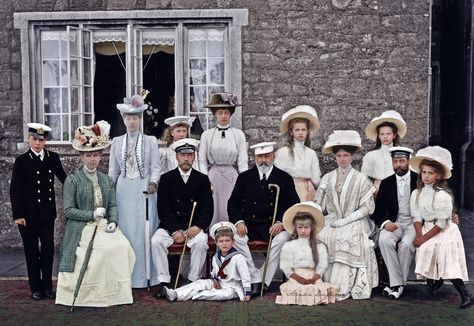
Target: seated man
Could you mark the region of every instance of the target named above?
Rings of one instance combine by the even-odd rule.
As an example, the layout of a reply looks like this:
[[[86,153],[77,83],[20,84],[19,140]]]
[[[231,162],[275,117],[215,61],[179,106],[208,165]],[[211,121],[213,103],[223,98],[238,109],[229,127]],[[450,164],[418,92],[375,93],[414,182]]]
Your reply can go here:
[[[415,238],[416,234],[410,212],[410,196],[412,191],[416,189],[417,177],[417,173],[409,170],[409,159],[414,150],[404,147],[393,147],[389,149],[392,157],[392,165],[395,173],[381,181],[374,212],[371,216],[377,226],[381,229],[379,237],[379,246],[389,274],[390,286],[385,288],[382,292],[392,298],[397,299],[401,296],[406,283],[411,263],[414,257],[415,249],[413,242]]]
[[[271,243],[271,249],[265,280],[266,287],[270,285],[279,263],[279,256],[283,244],[290,239],[290,234],[284,230],[281,220],[284,212],[293,205],[299,202],[299,198],[296,192],[293,179],[290,175],[274,166],[273,162],[275,157],[274,148],[275,142],[267,142],[251,146],[255,151],[255,158],[256,166],[244,172],[239,175],[228,203],[229,221],[236,224],[235,248],[246,257],[251,276],[252,288],[252,295],[257,296],[260,292],[260,287],[262,282],[264,265],[259,270],[255,266],[247,242],[255,240],[269,241],[270,235],[274,236]],[[278,185],[280,189],[279,198],[276,198],[276,191],[272,184]],[[278,204],[275,223],[273,225],[274,206]]]
[[[162,285],[169,285],[170,279],[168,260],[168,247],[175,243],[184,243],[188,236],[187,246],[191,249],[191,258],[188,279],[194,281],[200,278],[200,273],[205,261],[208,247],[207,243],[208,237],[204,232],[209,225],[213,215],[213,201],[210,183],[207,176],[192,168],[198,141],[186,138],[177,141],[170,146],[175,150],[178,167],[162,175],[158,189],[158,210],[160,218],[159,227],[151,239],[153,260],[158,276],[158,282]],[[197,202],[190,229],[188,229],[194,202]],[[161,297],[159,291],[157,297]]]

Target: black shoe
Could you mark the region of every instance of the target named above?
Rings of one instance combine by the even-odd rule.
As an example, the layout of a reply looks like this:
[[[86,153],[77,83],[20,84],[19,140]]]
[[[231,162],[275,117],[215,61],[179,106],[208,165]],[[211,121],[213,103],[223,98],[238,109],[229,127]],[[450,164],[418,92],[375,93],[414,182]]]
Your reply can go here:
[[[435,291],[439,289],[444,284],[444,280],[442,279],[438,279],[440,280],[435,280],[433,287],[434,292]]]
[[[251,286],[251,297],[259,297],[262,291],[262,284],[260,283],[253,283]],[[263,288],[263,293],[264,295],[267,291],[267,285],[265,284]]]
[[[166,287],[170,287],[170,283],[160,283],[158,286],[158,291],[155,296],[156,299],[162,299],[166,297],[166,291],[164,289],[165,285]]]
[[[427,284],[429,295],[433,295],[435,290],[434,291],[435,283],[433,279],[427,279]]]
[[[55,291],[49,290],[45,290],[43,293],[43,297],[49,299],[55,299],[56,297]]]
[[[451,279],[451,281],[454,286],[459,293],[461,297],[461,304],[459,307],[462,309],[466,308],[473,304],[474,304],[474,301],[467,290],[464,283],[461,279]]]
[[[41,300],[43,297],[41,292],[39,291],[35,291],[37,292],[33,292],[31,295],[31,298],[34,300]]]

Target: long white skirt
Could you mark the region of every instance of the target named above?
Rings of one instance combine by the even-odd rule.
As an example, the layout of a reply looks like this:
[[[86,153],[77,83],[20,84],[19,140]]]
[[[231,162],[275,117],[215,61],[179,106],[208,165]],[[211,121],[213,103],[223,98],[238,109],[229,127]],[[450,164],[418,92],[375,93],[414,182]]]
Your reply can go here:
[[[210,225],[211,226],[218,222],[224,221],[228,221],[229,219],[227,211],[227,203],[232,193],[236,180],[238,176],[238,172],[230,165],[213,165],[209,171],[208,176],[213,189],[213,193],[214,211],[213,218]]]
[[[131,276],[135,260],[135,256],[132,248],[129,242],[119,229],[112,233],[106,233],[105,228],[107,224],[106,220],[102,219],[96,234],[91,255],[78,295],[74,306],[105,307],[114,305],[127,304],[133,303],[131,284]],[[86,251],[94,231],[95,223],[89,222],[83,230],[79,245],[76,251],[76,258],[74,272],[70,273],[66,272],[60,272],[58,276],[56,303],[71,306],[74,298],[74,293],[81,268],[83,264]]]
[[[449,221],[445,229],[416,249],[416,265],[415,272],[418,278],[443,279],[462,279],[465,281],[469,281],[467,269],[464,246],[461,234],[457,225]],[[434,222],[425,222],[422,229],[423,235],[434,226]]]

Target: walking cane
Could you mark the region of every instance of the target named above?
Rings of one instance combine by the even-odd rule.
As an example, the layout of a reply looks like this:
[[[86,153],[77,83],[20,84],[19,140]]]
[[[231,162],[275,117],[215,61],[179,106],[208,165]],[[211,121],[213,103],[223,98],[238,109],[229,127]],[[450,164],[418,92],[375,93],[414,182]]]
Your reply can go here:
[[[264,265],[264,269],[262,279],[260,297],[263,297],[263,292],[265,284],[265,280],[268,264],[268,262],[271,250],[271,245],[273,236],[274,235],[270,234],[269,242],[268,244],[267,253]],[[268,189],[275,188],[276,190],[275,203],[274,208],[274,212],[272,222],[272,226],[275,224],[276,216],[278,208],[278,204],[280,192],[280,186],[276,184],[268,184]]]
[[[150,195],[148,191],[142,191],[145,196],[146,205],[145,224],[145,265],[146,269],[147,285],[147,290],[150,291],[150,232],[149,211],[149,197]]]
[[[186,234],[184,244],[180,257],[177,273],[175,282],[174,287],[175,290],[177,287],[178,282],[181,268],[184,257],[185,252],[187,244],[188,238],[188,237]],[[193,201],[193,206],[190,218],[188,227],[188,231],[191,227],[197,202]]]
[[[88,263],[90,259],[97,230],[101,219],[99,219],[96,223],[93,233],[93,234],[87,248],[78,278],[74,292],[73,297],[73,303],[72,303],[70,311],[73,312],[75,303],[77,297],[84,277],[87,269]]]

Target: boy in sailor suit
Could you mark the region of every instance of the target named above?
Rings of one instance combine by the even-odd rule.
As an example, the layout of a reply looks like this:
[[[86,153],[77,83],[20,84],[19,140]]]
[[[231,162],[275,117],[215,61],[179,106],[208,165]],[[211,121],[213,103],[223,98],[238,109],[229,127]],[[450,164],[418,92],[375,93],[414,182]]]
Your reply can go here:
[[[245,257],[236,250],[233,246],[234,242],[235,226],[229,222],[219,222],[211,227],[210,234],[215,240],[218,249],[212,260],[212,266],[211,279],[203,279],[195,281],[185,286],[173,290],[163,286],[163,295],[170,301],[185,301],[190,299],[195,300],[229,300],[238,298],[242,301],[250,301],[251,297],[251,291],[250,274]]]

